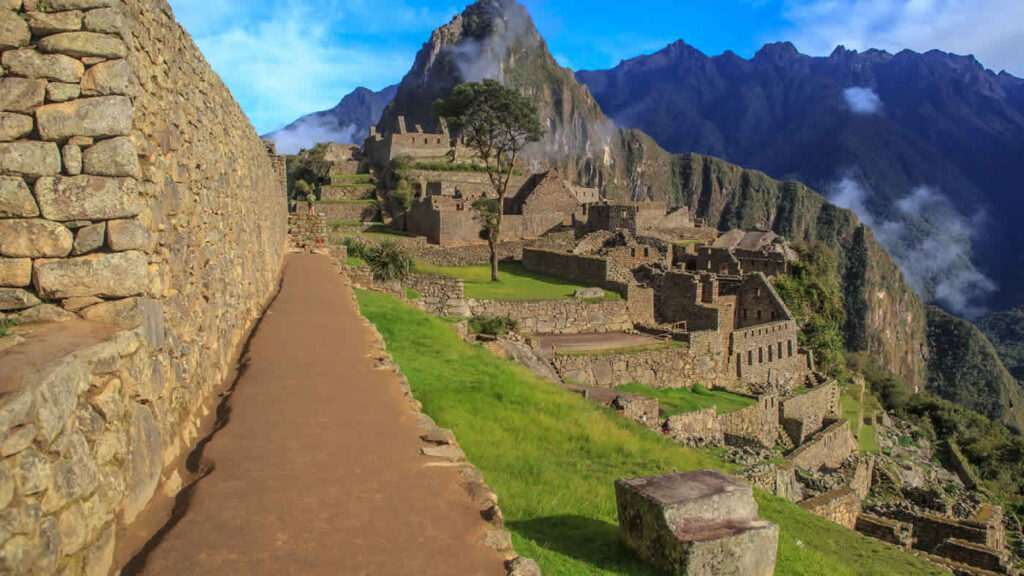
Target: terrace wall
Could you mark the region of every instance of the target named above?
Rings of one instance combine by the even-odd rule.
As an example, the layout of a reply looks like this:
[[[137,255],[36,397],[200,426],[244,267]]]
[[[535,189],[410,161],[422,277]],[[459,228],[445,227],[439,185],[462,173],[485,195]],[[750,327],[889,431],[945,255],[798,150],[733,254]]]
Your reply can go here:
[[[848,487],[843,487],[800,503],[801,508],[816,515],[821,516],[852,530],[856,526],[858,517],[861,511],[861,499],[856,492]]]
[[[688,348],[669,348],[664,350],[650,350],[597,355],[571,354],[556,354],[552,360],[553,365],[563,378],[601,387],[615,387],[631,383],[638,383],[657,388],[689,388],[698,382],[710,388],[717,386],[719,378],[716,364],[706,357],[693,354]]]
[[[847,421],[843,420],[838,420],[829,424],[804,444],[799,447],[787,456],[787,460],[796,466],[809,470],[818,470],[824,467],[836,468],[851,454],[858,450],[859,446]]]
[[[758,398],[757,402],[753,405],[737,411],[719,416],[719,424],[722,429],[726,443],[732,446],[751,446],[771,448],[775,445],[779,434],[779,398],[774,395],[766,395]]]
[[[590,303],[577,300],[553,300],[520,302],[510,301],[472,300],[467,302],[473,316],[507,316],[517,321],[522,332],[532,334],[564,334],[622,332],[631,330],[633,326],[629,314],[627,302],[619,300]]]
[[[109,573],[122,526],[134,521],[160,489],[172,495],[181,485],[172,465],[196,444],[199,423],[218,399],[216,393],[234,369],[242,343],[276,290],[286,239],[287,211],[282,162],[271,156],[241,110],[162,0],[127,0],[123,2],[45,2],[4,3],[0,11],[0,44],[5,46],[0,92],[4,136],[0,146],[0,200],[19,199],[16,214],[4,207],[0,227],[0,261],[18,260],[28,275],[3,279],[0,294],[18,290],[34,308],[17,313],[25,326],[38,320],[64,320],[61,325],[34,327],[25,340],[0,353],[0,446],[0,574]],[[61,340],[80,335],[76,350],[52,346],[48,333]],[[35,365],[24,361],[27,356],[46,358]]]
[[[839,391],[837,383],[832,381],[806,392],[785,397],[781,401],[781,410],[780,415],[783,428],[796,446],[803,444],[806,439],[821,429],[826,417],[838,415]]]

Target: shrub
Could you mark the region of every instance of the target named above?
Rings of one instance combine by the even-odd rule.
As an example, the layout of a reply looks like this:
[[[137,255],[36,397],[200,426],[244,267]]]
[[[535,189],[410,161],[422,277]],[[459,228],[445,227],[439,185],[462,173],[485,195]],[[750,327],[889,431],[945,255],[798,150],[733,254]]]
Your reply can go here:
[[[404,245],[394,239],[386,239],[369,248],[364,249],[365,259],[373,274],[375,281],[382,283],[389,283],[404,280],[413,270],[413,260],[409,255]]]
[[[0,320],[0,338],[6,337],[8,334],[8,329],[16,324],[16,322],[12,320]]]
[[[345,237],[341,243],[346,247],[348,256],[366,260],[367,246],[363,241],[353,237]]]
[[[518,328],[518,322],[515,320],[506,316],[496,317],[480,316],[472,318],[469,322],[469,327],[472,332],[480,334],[485,334],[497,336],[501,336]]]

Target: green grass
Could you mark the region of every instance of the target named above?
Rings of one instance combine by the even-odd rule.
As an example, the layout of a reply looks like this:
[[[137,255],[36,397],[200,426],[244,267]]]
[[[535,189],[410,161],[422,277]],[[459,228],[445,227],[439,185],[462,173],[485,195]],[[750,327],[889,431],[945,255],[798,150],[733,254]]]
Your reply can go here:
[[[577,289],[586,287],[557,278],[528,271],[518,262],[499,263],[499,282],[491,282],[490,265],[455,267],[438,266],[423,262],[417,262],[415,268],[416,273],[439,275],[462,279],[464,283],[465,297],[485,300],[528,301],[571,299]],[[605,300],[617,300],[622,298],[617,294],[605,290]]]
[[[414,394],[439,425],[454,430],[470,461],[480,468],[486,480],[498,494],[517,553],[536,559],[546,576],[653,575],[658,574],[619,543],[614,490],[615,479],[713,466],[728,469],[711,451],[686,448],[535,376],[522,367],[462,341],[447,324],[380,293],[356,291],[362,311],[377,326],[387,342],[389,350],[410,381]],[[777,575],[897,575],[942,574],[924,561],[805,512],[789,502],[757,492],[762,517],[781,524]]]
[[[12,320],[0,320],[0,338],[6,337],[8,334],[8,329],[17,324]]]
[[[412,289],[406,289],[406,298],[409,300],[416,300],[420,298],[421,297],[420,293]]]
[[[672,389],[655,389],[642,384],[633,383],[617,388],[620,390],[640,394],[658,399],[660,409],[667,415],[673,415],[691,412],[713,406],[717,406],[717,414],[723,414],[733,412],[754,404],[755,399],[721,390],[709,390],[699,384],[695,384],[693,390],[684,388]]]
[[[866,416],[877,413],[880,408],[876,399],[870,393],[865,392],[863,406],[858,398],[860,394],[860,386],[852,384],[844,389],[841,395],[841,416],[850,422],[852,430],[856,430],[856,422]],[[858,438],[862,452],[877,452],[879,448],[875,436],[875,426],[862,424]]]
[[[352,256],[346,256],[346,263],[348,266],[361,267],[367,267],[367,262],[363,259],[358,257]]]
[[[330,228],[363,227],[364,223],[360,222],[327,222],[326,226]]]

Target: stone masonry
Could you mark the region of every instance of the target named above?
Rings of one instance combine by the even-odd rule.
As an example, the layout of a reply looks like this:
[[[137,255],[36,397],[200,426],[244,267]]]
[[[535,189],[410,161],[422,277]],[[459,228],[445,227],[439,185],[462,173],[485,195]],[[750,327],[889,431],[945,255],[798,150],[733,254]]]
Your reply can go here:
[[[109,574],[119,526],[134,521],[159,489],[173,495],[182,479],[164,474],[197,441],[199,423],[233,368],[245,337],[275,291],[285,244],[286,200],[280,161],[271,157],[238,105],[173,17],[165,0],[19,0],[0,4],[0,309],[20,320],[18,343],[0,354],[4,394],[0,398],[0,574]],[[17,358],[41,354],[45,361],[30,367]],[[41,320],[66,320],[61,326],[30,326]],[[54,346],[77,334],[78,347]]]
[[[742,574],[746,576],[769,576],[774,573],[779,530],[777,525],[759,519],[757,505],[750,486],[716,470],[708,470],[616,481],[615,486],[621,537],[627,546],[637,551],[643,559],[671,574],[694,576],[707,576],[727,574]]]

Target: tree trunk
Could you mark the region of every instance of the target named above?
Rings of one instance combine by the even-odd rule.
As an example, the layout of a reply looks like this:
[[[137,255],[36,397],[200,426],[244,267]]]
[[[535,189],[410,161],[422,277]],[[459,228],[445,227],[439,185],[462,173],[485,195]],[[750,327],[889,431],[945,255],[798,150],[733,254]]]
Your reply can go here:
[[[492,281],[496,282],[499,281],[498,272],[498,260],[497,247],[494,241],[489,239],[490,256],[491,266],[491,275]]]
[[[498,270],[498,260],[497,245],[499,241],[502,221],[503,207],[503,202],[504,194],[500,194],[498,201],[498,211],[495,229],[488,234],[488,238],[491,254],[491,271],[492,281],[496,282],[499,281]]]

